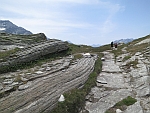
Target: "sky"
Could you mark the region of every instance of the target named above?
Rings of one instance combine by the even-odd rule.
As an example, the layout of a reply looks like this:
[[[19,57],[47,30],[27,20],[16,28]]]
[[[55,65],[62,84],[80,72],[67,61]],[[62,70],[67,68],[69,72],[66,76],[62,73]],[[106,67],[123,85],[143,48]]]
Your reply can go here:
[[[136,39],[150,34],[150,13],[149,15],[150,9],[150,0],[23,0],[25,1],[19,0],[2,0],[0,4],[0,20],[9,20],[18,26],[22,27],[34,33],[45,33],[46,36],[51,39],[59,39],[65,41],[69,41],[75,44],[82,44],[86,45],[99,44],[103,45],[108,44],[112,41],[123,39],[132,38]]]

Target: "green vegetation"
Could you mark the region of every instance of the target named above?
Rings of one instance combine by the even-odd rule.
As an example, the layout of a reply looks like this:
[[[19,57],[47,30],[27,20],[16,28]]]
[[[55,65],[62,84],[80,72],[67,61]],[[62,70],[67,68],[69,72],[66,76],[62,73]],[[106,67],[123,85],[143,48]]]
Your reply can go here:
[[[127,51],[131,53],[131,55],[133,55],[137,52],[142,52],[146,47],[150,46],[148,43],[144,43],[139,45],[136,45],[137,43],[143,40],[148,39],[150,38],[150,35],[147,35],[147,36],[140,38],[137,39],[132,42],[128,43],[127,46]]]
[[[138,101],[130,96],[128,96],[128,97],[117,103],[116,104],[115,106],[121,106],[125,105],[129,106],[134,104],[134,103]]]
[[[86,95],[90,92],[91,88],[95,86],[96,84],[96,79],[101,70],[101,68],[102,64],[100,58],[96,61],[94,71],[90,74],[89,78],[81,89],[74,89],[64,94],[65,100],[64,102],[59,102],[57,106],[50,112],[53,113],[79,113],[80,110],[84,107],[85,103],[85,99]]]
[[[139,59],[135,59],[135,60],[128,63],[126,65],[128,69],[132,66],[133,68],[137,68],[138,60]]]
[[[0,59],[2,59],[2,61],[0,61],[0,62],[4,61],[2,62],[6,61],[7,57],[11,56],[10,55],[15,53],[19,51],[21,49],[18,48],[16,48],[11,50],[5,51],[1,51],[0,54]]]
[[[63,51],[58,53],[48,54],[49,55],[42,56],[38,59],[33,61],[21,63],[22,64],[18,64],[10,66],[11,65],[6,66],[6,65],[0,68],[0,73],[4,73],[18,70],[19,69],[28,69],[36,66],[41,65],[46,62],[58,59],[61,57],[67,56],[69,53],[69,51],[67,50],[65,51]]]
[[[138,101],[130,96],[128,96],[128,97],[122,100],[115,104],[112,108],[108,109],[105,113],[116,113],[115,109],[116,110],[117,109],[121,109],[123,112],[127,107],[128,106],[132,105],[136,102]]]
[[[87,52],[91,52],[92,51],[92,47],[91,46],[81,45],[68,44],[68,45],[70,49],[70,54],[82,53],[85,52],[86,53]]]
[[[83,58],[83,55],[81,54],[75,54],[74,56],[74,60],[78,59]]]
[[[9,44],[7,45],[12,44],[16,43],[15,44],[19,43],[32,44],[43,41],[44,40],[46,40],[46,36],[42,33],[29,35],[20,35],[12,34],[0,33],[0,44]]]
[[[124,62],[125,61],[131,58],[131,56],[125,56],[122,61]]]
[[[85,45],[80,45],[68,44],[68,45],[70,49],[70,54],[83,53],[99,53],[104,51],[109,50],[111,49],[109,44],[107,45],[102,46],[98,47],[93,47]]]

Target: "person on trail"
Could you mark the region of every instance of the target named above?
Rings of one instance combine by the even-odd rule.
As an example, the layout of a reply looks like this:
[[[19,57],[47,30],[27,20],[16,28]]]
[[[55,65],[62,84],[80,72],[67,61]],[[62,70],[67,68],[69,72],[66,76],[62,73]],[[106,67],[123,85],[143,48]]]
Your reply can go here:
[[[114,45],[117,50],[117,46],[118,46],[116,42]]]
[[[113,49],[113,40],[111,43],[111,49]]]

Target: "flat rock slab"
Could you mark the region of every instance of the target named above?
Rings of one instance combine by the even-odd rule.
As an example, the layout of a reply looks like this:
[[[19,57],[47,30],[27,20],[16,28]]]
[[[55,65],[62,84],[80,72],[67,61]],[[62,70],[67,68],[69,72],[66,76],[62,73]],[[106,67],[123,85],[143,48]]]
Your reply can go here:
[[[126,86],[124,85],[126,85],[124,81],[124,77],[122,73],[109,73],[104,72],[100,73],[100,74],[97,78],[97,83],[98,81],[97,85],[99,85],[97,86],[102,85],[106,87],[117,88],[125,88]]]
[[[128,96],[132,95],[131,94],[131,91],[127,89],[122,89],[115,91],[111,91],[111,93],[104,97],[99,100],[98,102],[94,103],[87,102],[86,105],[86,107],[85,107],[89,112],[90,113],[105,113],[106,110],[114,106],[115,104]]]
[[[114,59],[114,55],[113,54],[108,52],[104,52],[105,57],[104,55],[105,59],[105,61],[103,61],[102,71],[105,72],[121,72],[121,71],[118,65],[115,63]]]
[[[102,71],[104,72],[108,72],[112,73],[110,72],[114,73],[117,72],[121,72],[121,71],[118,65],[113,62],[115,61],[111,61],[107,62],[109,61],[104,61],[103,64]]]

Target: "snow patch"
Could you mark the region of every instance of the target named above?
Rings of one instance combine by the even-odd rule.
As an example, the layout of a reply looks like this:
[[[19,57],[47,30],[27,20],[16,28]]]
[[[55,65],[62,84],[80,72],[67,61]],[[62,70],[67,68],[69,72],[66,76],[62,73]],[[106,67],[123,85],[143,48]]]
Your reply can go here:
[[[6,28],[0,28],[0,31],[2,31],[6,30]]]

